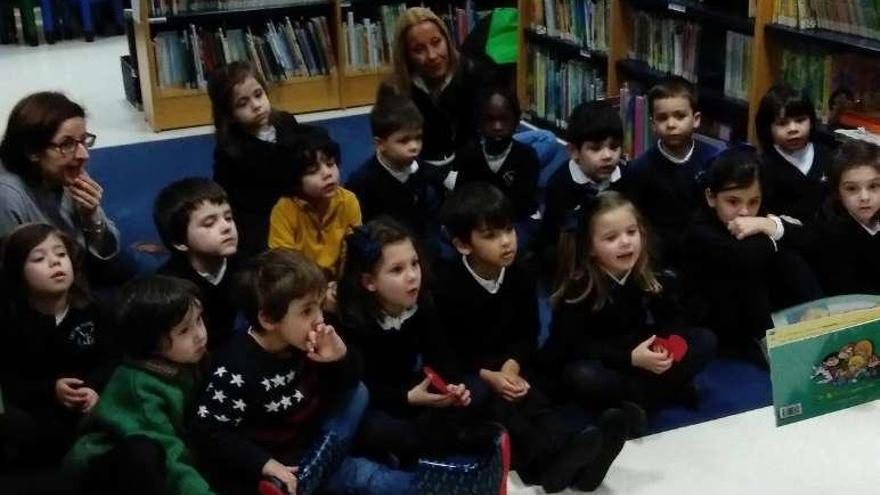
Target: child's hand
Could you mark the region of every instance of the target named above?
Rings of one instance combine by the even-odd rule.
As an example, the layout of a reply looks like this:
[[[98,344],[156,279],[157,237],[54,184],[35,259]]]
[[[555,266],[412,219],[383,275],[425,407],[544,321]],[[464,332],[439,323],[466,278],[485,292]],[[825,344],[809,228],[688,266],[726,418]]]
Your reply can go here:
[[[97,403],[99,399],[99,395],[94,389],[87,387],[81,387],[76,391],[81,393],[83,397],[82,403],[80,407],[83,413],[89,413],[94,407]]]
[[[453,405],[456,401],[457,397],[451,393],[443,394],[432,393],[428,391],[430,384],[430,379],[426,377],[422,381],[407,392],[407,400],[410,405],[419,406],[442,408]]]
[[[526,395],[530,387],[527,381],[518,376],[508,373],[486,370],[481,370],[480,376],[493,390],[496,394],[500,395],[506,400],[513,402],[518,400]]]
[[[327,287],[322,305],[322,310],[326,312],[334,313],[337,308],[337,290],[338,286],[336,281],[328,282]]]
[[[337,361],[343,358],[347,352],[347,347],[331,325],[320,323],[315,329],[309,332],[306,343],[307,357],[316,362],[320,362],[324,363]]]
[[[471,396],[470,392],[464,384],[447,384],[448,395],[452,395],[455,399],[455,405],[462,406],[468,406],[471,401]]]
[[[265,463],[262,469],[262,475],[269,477],[274,477],[281,481],[285,486],[289,494],[296,495],[297,479],[295,475],[298,471],[298,466],[286,466],[273,459],[271,459]]]
[[[70,409],[78,409],[82,410],[85,399],[85,394],[78,388],[85,382],[76,378],[59,378],[55,383],[55,396],[59,403]]]
[[[777,224],[772,219],[765,217],[739,217],[727,223],[727,227],[730,233],[735,237],[740,240],[753,235],[762,233],[768,236],[772,236],[776,232]]]
[[[103,188],[84,171],[80,175],[68,183],[67,189],[82,218],[90,220],[98,208],[101,202],[103,193]]]
[[[662,374],[671,367],[673,361],[667,350],[664,349],[658,352],[651,350],[654,341],[657,336],[654,335],[642,342],[631,351],[631,362],[633,366],[658,374]]]

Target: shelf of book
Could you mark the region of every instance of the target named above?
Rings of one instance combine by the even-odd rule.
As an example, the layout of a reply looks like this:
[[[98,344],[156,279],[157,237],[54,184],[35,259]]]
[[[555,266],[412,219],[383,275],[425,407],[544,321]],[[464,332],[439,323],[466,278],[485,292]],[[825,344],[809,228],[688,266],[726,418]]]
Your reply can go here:
[[[766,31],[781,38],[797,43],[808,43],[818,45],[833,51],[851,53],[856,53],[869,56],[880,57],[880,39],[871,39],[852,34],[821,29],[802,29],[775,23],[765,25]]]
[[[744,117],[748,113],[749,107],[749,103],[744,100],[727,96],[720,90],[698,85],[699,96],[701,104],[710,105]],[[618,69],[630,76],[651,84],[656,82],[669,74],[651,68],[644,62],[638,60],[626,59],[617,62]]]
[[[630,4],[637,9],[647,11],[662,12],[666,15],[688,19],[697,22],[711,24],[717,27],[746,34],[753,34],[755,26],[755,19],[747,17],[747,10],[743,13],[741,8],[737,13],[736,9],[720,10],[716,7],[707,7],[702,1],[688,0],[629,0]],[[728,0],[728,4],[736,4]]]
[[[582,60],[606,66],[608,58],[607,53],[601,51],[589,49],[582,46],[571,40],[553,36],[541,32],[537,29],[527,27],[524,31],[524,35],[529,42],[557,50],[559,55],[563,55],[569,58]]]

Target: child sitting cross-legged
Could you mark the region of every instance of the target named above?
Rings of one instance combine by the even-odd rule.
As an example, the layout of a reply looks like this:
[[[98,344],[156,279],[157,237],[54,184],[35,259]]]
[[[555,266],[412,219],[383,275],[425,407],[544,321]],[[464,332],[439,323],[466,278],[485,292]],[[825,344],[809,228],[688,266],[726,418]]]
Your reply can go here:
[[[364,387],[358,387],[359,366],[333,327],[324,323],[321,305],[326,289],[326,281],[319,267],[299,253],[289,249],[273,249],[255,257],[241,272],[239,302],[251,326],[247,332],[234,335],[214,356],[206,388],[197,402],[193,422],[194,439],[209,480],[222,493],[253,493],[259,488],[266,493],[310,493],[329,479],[342,457],[346,442],[352,437],[366,401]],[[337,408],[342,411],[342,421],[329,422]]]
[[[161,238],[171,253],[170,259],[159,269],[159,273],[190,280],[200,288],[202,295],[204,321],[210,335],[210,349],[215,349],[232,334],[237,313],[233,297],[233,282],[237,266],[236,256],[238,241],[238,233],[226,192],[216,183],[208,179],[192,177],[177,181],[163,188],[157,196],[154,206],[153,218]]]
[[[81,435],[65,459],[65,467],[81,483],[82,493],[101,495],[121,493],[151,495],[159,493],[174,495],[208,495],[214,493],[198,471],[185,441],[188,412],[198,392],[199,371],[198,366],[206,352],[208,336],[201,318],[202,310],[197,287],[190,282],[166,276],[154,276],[132,281],[122,288],[116,304],[117,322],[126,358],[113,374],[98,403],[82,427]]]
[[[610,409],[601,413],[597,427],[592,424],[591,416],[578,406],[557,407],[551,403],[536,383],[532,367],[538,343],[539,320],[536,287],[532,276],[516,263],[517,247],[514,213],[509,201],[501,191],[487,183],[476,182],[457,188],[444,205],[441,217],[444,227],[460,256],[440,271],[436,300],[439,315],[463,373],[477,375],[480,379],[470,386],[472,405],[487,404],[491,416],[509,430],[512,446],[512,466],[525,482],[541,484],[549,494],[570,487],[590,491],[599,486],[611,464],[622,448],[627,432],[627,418],[620,409]]]

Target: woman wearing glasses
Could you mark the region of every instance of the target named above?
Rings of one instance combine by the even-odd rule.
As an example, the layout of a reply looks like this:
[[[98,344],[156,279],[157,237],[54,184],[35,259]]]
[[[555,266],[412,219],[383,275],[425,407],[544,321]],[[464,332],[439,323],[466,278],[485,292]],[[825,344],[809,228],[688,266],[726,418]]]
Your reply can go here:
[[[11,112],[0,149],[0,236],[6,235],[18,225],[31,222],[48,223],[64,231],[83,245],[94,258],[108,261],[119,253],[119,232],[101,209],[103,189],[86,171],[90,148],[94,145],[96,137],[86,131],[85,112],[83,108],[59,92],[38,92],[30,95],[18,102]]]

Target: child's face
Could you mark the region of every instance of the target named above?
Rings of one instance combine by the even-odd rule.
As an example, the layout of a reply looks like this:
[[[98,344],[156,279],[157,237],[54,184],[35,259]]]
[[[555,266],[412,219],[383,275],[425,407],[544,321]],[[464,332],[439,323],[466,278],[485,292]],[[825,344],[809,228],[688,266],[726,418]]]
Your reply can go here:
[[[375,138],[374,141],[377,151],[391,167],[397,170],[403,169],[411,164],[417,157],[421,151],[422,147],[422,129],[420,128],[402,129],[398,130],[392,133],[385,138]]]
[[[65,245],[57,235],[50,234],[45,240],[33,248],[28,255],[23,268],[23,277],[31,295],[60,295],[65,293],[71,286],[74,280],[73,267]]]
[[[338,188],[339,180],[339,170],[335,158],[328,156],[323,152],[318,152],[317,162],[308,167],[302,177],[302,193],[306,200],[326,200],[332,198],[335,194]]]
[[[805,147],[809,140],[811,125],[809,116],[805,115],[788,116],[777,118],[771,125],[771,134],[774,143],[787,152],[795,152]]]
[[[601,213],[594,218],[591,230],[591,255],[599,266],[616,277],[621,277],[631,271],[638,261],[642,248],[642,237],[638,222],[632,208],[628,206],[621,207]]]
[[[233,111],[233,115],[238,123],[247,130],[252,131],[257,131],[268,126],[271,112],[271,106],[264,88],[259,83],[254,77],[248,77],[244,81],[233,88],[232,105]]]
[[[598,183],[609,180],[612,174],[619,164],[621,155],[621,145],[619,141],[613,138],[608,138],[603,141],[585,141],[578,149],[570,145],[568,147],[571,158],[577,163],[584,174],[592,180]]]
[[[705,193],[707,201],[710,207],[714,209],[718,218],[722,223],[726,224],[735,219],[741,217],[753,217],[757,215],[761,205],[762,198],[760,185],[756,179],[749,187],[735,189],[725,190],[714,195],[708,188]]]
[[[201,256],[220,257],[227,257],[233,255],[237,252],[238,234],[229,203],[216,204],[205,200],[196,209],[191,212],[186,235],[186,245],[177,247],[182,251]]]
[[[858,166],[847,170],[842,174],[838,190],[841,202],[848,212],[864,225],[868,225],[875,221],[880,207],[880,173],[873,166]]]
[[[469,262],[476,267],[481,267],[494,271],[509,266],[514,262],[518,247],[515,227],[512,225],[498,229],[485,226],[472,230],[470,239],[466,242],[456,238],[454,244],[459,253],[468,257]]]
[[[316,329],[318,325],[324,321],[321,306],[323,294],[312,294],[293,300],[289,303],[287,311],[282,319],[277,322],[263,322],[264,329],[271,332],[277,332],[277,337],[284,342],[301,350],[305,350],[309,332]]]
[[[480,131],[484,139],[486,152],[490,154],[497,154],[503,152],[510,143],[516,126],[518,116],[515,116],[511,109],[510,102],[503,96],[499,94],[495,94],[490,97],[483,106],[480,125]]]
[[[653,106],[651,119],[652,130],[666,148],[677,149],[690,145],[694,131],[700,126],[701,114],[694,111],[688,98],[683,96],[675,96],[668,98],[658,99],[653,102]]]
[[[381,259],[373,274],[365,274],[362,280],[364,287],[369,291],[375,293],[384,311],[390,315],[395,316],[407,309],[416,305],[419,295],[421,280],[421,268],[418,255],[410,239],[405,239],[395,243],[385,245],[382,249]]]
[[[172,362],[182,364],[193,364],[199,362],[206,352],[208,339],[206,328],[202,319],[202,309],[200,305],[194,303],[182,320],[172,328],[168,336],[163,341],[160,351],[160,356]]]

